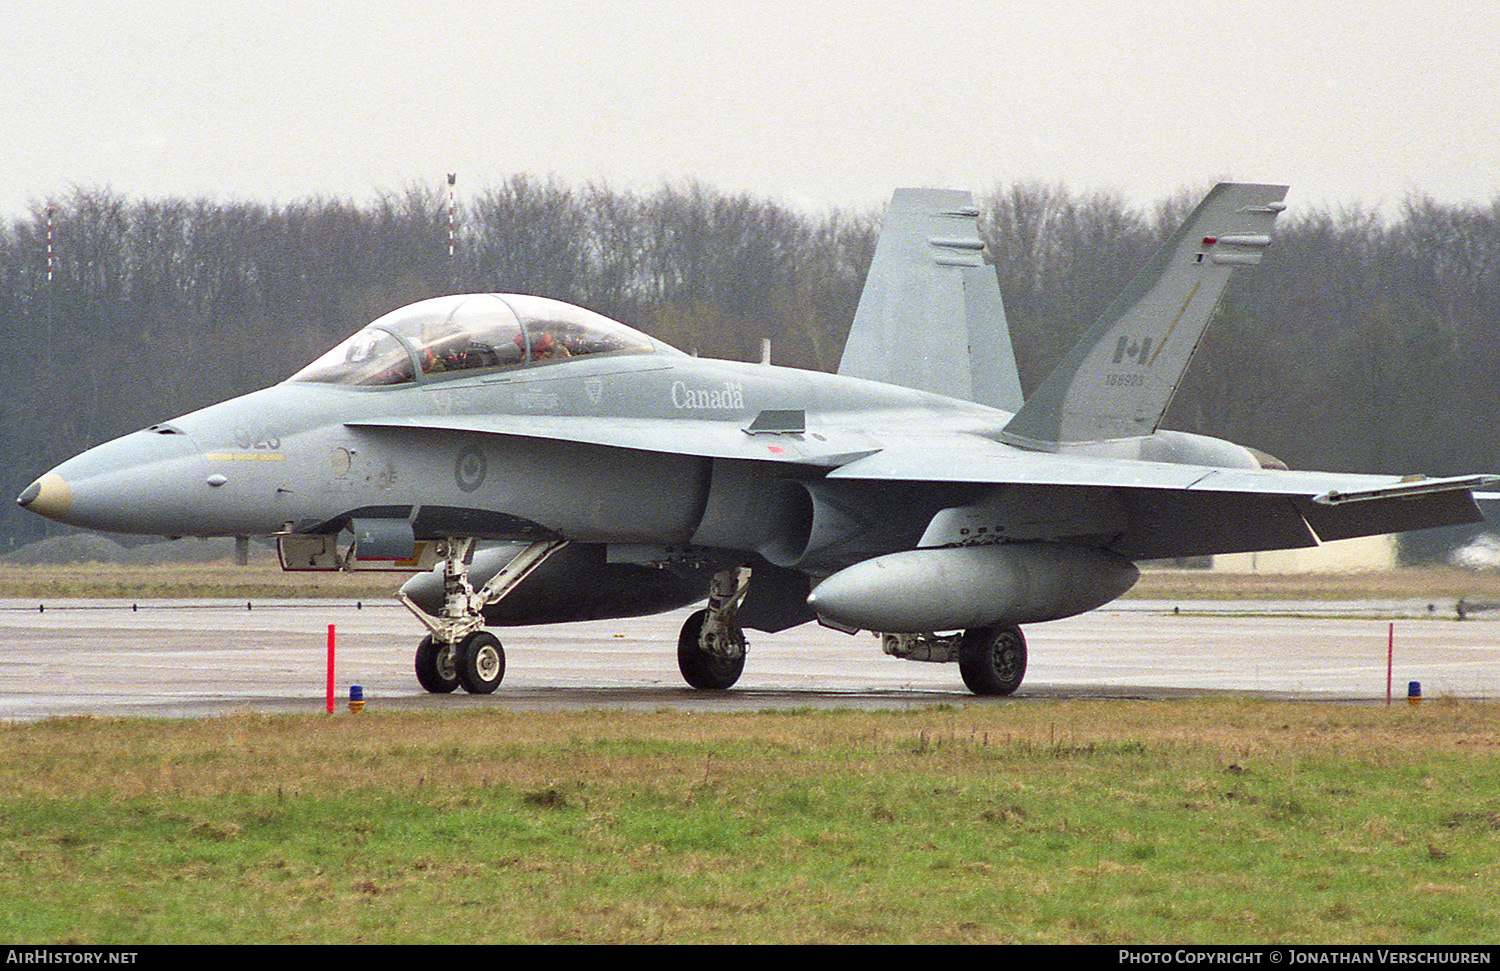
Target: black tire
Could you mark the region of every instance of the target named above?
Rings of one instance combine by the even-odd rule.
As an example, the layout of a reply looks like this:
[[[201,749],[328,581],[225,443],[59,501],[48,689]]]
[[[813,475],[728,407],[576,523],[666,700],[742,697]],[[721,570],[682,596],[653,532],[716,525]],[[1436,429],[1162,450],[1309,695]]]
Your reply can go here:
[[[467,636],[456,645],[454,653],[454,665],[459,682],[469,694],[489,694],[495,691],[503,679],[505,668],[505,656],[500,640],[486,631],[479,631]]]
[[[678,653],[679,668],[688,685],[699,690],[723,690],[732,686],[742,674],[745,660],[743,630],[733,627],[731,636],[738,638],[740,646],[739,656],[731,658],[704,650],[700,645],[700,637],[708,612],[704,609],[696,612],[687,619],[679,636]]]
[[[422,640],[417,649],[415,657],[415,669],[417,678],[421,686],[428,692],[440,694],[453,692],[458,686],[459,682],[454,661],[454,651],[439,643],[430,635]]]
[[[1027,663],[1026,641],[1019,627],[1013,625],[965,630],[960,649],[959,667],[964,683],[974,694],[984,696],[1007,696],[1016,691],[1024,679]]]

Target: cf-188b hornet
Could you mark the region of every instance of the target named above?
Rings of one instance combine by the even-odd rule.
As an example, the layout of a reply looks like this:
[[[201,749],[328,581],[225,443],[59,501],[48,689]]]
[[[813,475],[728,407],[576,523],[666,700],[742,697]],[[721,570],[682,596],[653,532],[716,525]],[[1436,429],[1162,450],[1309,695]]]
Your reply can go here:
[[[285,570],[389,569],[414,573],[397,595],[427,630],[415,652],[416,678],[428,692],[492,693],[504,677],[505,651],[488,628],[635,616],[707,603],[688,617],[678,640],[679,669],[695,689],[728,689],[743,673],[749,629],[773,633],[815,620],[843,632],[875,631],[886,653],[915,661],[957,662],[964,683],[978,695],[1010,695],[1022,682],[1028,656],[1021,626],[1076,615],[1116,599],[1136,582],[1140,560],[1314,546],[1321,541],[1479,521],[1473,491],[1493,479],[1295,472],[1247,446],[1158,427],[1231,276],[1263,258],[1286,187],[1224,183],[1213,190],[1039,388],[1024,401],[995,272],[985,261],[971,195],[952,190],[899,189],[892,200],[837,374],[697,358],[587,309],[536,296],[473,293],[428,299],[382,316],[281,384],[154,425],[85,452],[40,477],[19,496],[21,506],[63,523],[102,531],[171,536],[275,536]]]

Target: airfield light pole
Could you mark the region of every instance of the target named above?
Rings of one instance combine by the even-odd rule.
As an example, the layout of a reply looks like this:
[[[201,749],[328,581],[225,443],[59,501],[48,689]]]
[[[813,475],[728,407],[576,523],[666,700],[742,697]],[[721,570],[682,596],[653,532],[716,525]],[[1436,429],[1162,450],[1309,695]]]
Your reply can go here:
[[[54,326],[56,297],[54,287],[55,258],[54,239],[54,218],[56,205],[49,203],[46,208],[46,282],[44,306],[45,310],[46,345],[49,349],[55,344]],[[49,359],[42,362],[46,373],[51,373],[50,349],[46,353]]]
[[[456,223],[456,173],[448,173],[447,180],[449,191],[448,224],[448,259],[451,288],[456,291],[458,282],[458,275],[455,261]]]
[[[53,332],[56,298],[54,288],[55,254],[54,247],[54,223],[55,205],[49,203],[46,208],[46,285],[44,302],[46,335],[47,359],[43,361],[44,373],[51,373],[50,349],[55,343],[55,336]]]
[[[56,206],[50,202],[45,207],[46,227],[45,257],[46,261],[46,281],[41,299],[44,318],[42,323],[44,336],[39,364],[43,374],[55,373],[54,349],[58,343],[55,331],[56,307],[56,295],[54,285],[55,259],[54,238],[54,221]],[[57,535],[60,531],[53,528],[53,523],[49,521],[44,524],[40,534],[32,534],[33,539],[45,538]],[[9,545],[13,547],[17,537],[13,533],[8,539]]]

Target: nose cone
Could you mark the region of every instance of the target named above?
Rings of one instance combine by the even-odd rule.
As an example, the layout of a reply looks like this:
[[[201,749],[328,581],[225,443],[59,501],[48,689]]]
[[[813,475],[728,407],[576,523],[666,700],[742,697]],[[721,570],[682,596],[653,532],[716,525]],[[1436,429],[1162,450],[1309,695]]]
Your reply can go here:
[[[22,507],[49,518],[58,519],[65,516],[71,504],[72,495],[71,488],[66,480],[54,472],[49,472],[29,485],[18,497],[17,502]]]
[[[181,521],[191,505],[189,493],[204,482],[203,457],[184,435],[138,432],[97,447],[63,463],[34,482],[17,497],[18,504],[29,511],[69,525],[109,531],[161,535],[187,535]]]

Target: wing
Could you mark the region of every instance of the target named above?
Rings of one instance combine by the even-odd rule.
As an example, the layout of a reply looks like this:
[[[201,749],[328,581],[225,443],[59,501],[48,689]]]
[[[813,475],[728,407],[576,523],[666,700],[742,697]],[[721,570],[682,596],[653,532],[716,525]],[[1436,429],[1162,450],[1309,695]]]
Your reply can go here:
[[[773,412],[743,426],[717,421],[536,416],[423,416],[355,421],[347,427],[385,433],[437,431],[570,441],[602,447],[804,466],[807,475],[880,488],[893,484],[948,494],[958,484],[979,497],[966,506],[944,509],[931,520],[919,546],[938,546],[997,541],[1059,540],[1106,548],[1132,560],[1314,546],[1323,541],[1480,521],[1472,491],[1500,480],[1492,477],[1427,478],[1240,469],[1033,452],[965,433],[911,438],[890,447],[861,432],[828,428],[816,435],[755,431],[756,426],[788,429],[792,412]]]
[[[828,430],[815,438],[802,434],[802,411],[770,411],[761,413],[747,425],[711,420],[543,415],[440,415],[366,419],[347,422],[345,427],[375,431],[441,431],[566,441],[612,448],[713,458],[756,460],[831,468],[878,452],[879,446],[859,432]]]

